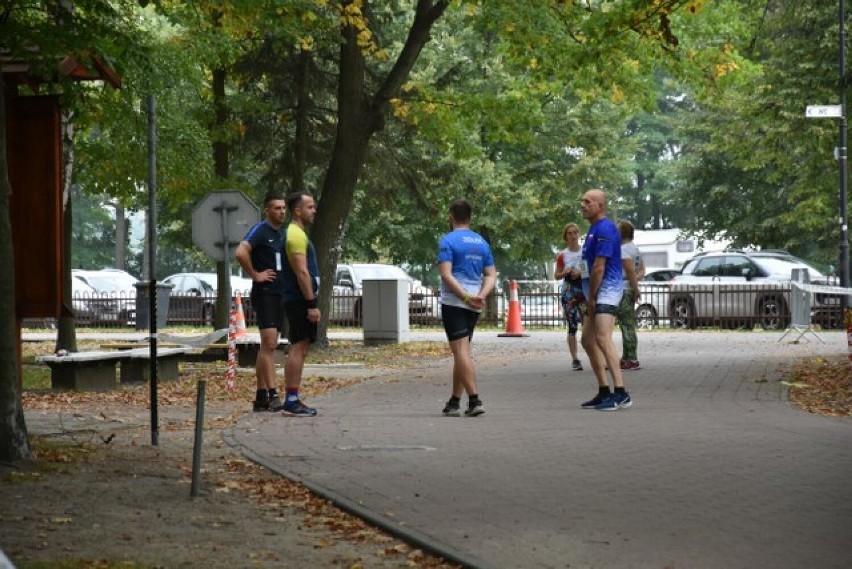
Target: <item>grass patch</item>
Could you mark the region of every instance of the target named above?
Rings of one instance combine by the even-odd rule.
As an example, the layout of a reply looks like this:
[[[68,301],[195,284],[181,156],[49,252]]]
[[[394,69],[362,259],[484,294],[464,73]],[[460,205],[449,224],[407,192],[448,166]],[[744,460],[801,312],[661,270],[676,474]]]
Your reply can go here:
[[[369,366],[394,366],[410,363],[414,360],[430,357],[443,357],[451,355],[448,344],[444,342],[410,342],[399,344],[391,344],[368,346],[359,341],[350,341],[341,340],[330,342],[330,346],[325,349],[313,349],[309,352],[306,362],[318,364],[339,363],[359,363]]]
[[[42,390],[51,388],[51,373],[49,368],[43,364],[28,364],[22,366],[22,386],[24,390]]]

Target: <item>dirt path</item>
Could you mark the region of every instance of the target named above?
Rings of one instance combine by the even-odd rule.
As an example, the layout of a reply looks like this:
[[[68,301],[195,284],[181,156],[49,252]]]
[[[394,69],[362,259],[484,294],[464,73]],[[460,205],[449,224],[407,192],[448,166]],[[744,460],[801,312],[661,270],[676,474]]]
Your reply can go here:
[[[253,370],[242,370],[238,378],[239,392],[227,394],[220,381],[208,381],[200,496],[190,497],[197,385],[198,378],[221,378],[221,370],[197,365],[182,369],[182,381],[162,386],[159,401],[159,444],[153,447],[145,386],[98,394],[29,391],[23,395],[35,460],[16,465],[0,465],[0,547],[17,567],[349,567],[451,567],[345,514],[303,488],[245,460],[222,441],[220,435],[247,406],[253,395]],[[308,396],[367,379],[381,372],[367,363],[355,369],[330,368],[306,380],[302,391]],[[391,362],[402,367],[416,362],[415,356]]]

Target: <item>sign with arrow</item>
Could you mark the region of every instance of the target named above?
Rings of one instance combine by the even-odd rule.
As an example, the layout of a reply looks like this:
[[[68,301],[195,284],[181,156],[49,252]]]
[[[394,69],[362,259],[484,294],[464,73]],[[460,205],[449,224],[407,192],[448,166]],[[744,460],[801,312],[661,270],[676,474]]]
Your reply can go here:
[[[841,118],[843,115],[843,110],[841,105],[808,105],[806,108],[806,118]]]

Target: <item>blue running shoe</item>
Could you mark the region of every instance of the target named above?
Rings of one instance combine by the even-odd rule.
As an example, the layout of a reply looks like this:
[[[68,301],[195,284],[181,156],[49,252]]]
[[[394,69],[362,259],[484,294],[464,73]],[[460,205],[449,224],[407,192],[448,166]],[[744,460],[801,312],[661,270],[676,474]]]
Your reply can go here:
[[[616,411],[619,409],[617,396],[614,394],[607,397],[596,406],[594,408],[600,411]]]
[[[294,401],[286,401],[282,408],[282,414],[286,416],[303,417],[313,417],[317,415],[316,409],[307,406],[300,400],[296,400]]]
[[[596,409],[598,405],[600,405],[605,399],[599,393],[595,397],[581,404],[581,408],[586,409]]]
[[[629,393],[625,391],[626,392],[613,394],[619,409],[627,408],[632,407],[633,403]]]
[[[603,411],[615,411],[624,408],[629,408],[633,404],[630,395],[626,391],[622,393],[615,393],[608,397],[595,407],[596,410]]]

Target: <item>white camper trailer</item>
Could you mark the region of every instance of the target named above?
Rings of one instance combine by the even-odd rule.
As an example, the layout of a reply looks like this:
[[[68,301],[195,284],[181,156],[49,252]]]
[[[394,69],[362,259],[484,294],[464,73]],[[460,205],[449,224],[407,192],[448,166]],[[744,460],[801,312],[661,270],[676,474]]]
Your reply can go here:
[[[724,240],[704,240],[699,247],[699,239],[685,234],[680,229],[640,230],[636,229],[634,236],[634,242],[640,250],[645,265],[648,269],[661,268],[670,268],[681,269],[684,263],[699,252],[722,251],[728,248],[730,241]]]

